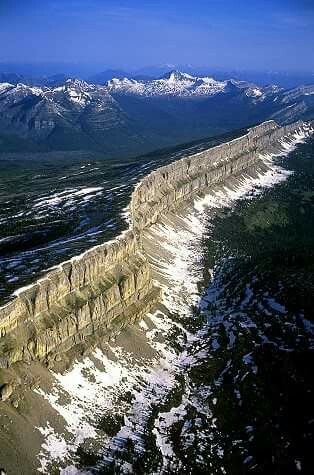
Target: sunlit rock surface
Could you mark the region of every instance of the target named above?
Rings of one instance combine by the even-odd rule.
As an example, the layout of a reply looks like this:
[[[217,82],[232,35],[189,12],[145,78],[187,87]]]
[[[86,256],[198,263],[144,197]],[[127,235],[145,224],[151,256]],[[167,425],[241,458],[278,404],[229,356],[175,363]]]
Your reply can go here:
[[[111,243],[98,246],[49,272],[47,276],[25,289],[19,290],[15,299],[0,310],[0,328],[2,339],[1,366],[5,368],[18,361],[36,359],[45,360],[55,351],[66,351],[88,336],[96,332],[99,327],[108,326],[119,318],[120,324],[126,324],[149,309],[150,299],[154,304],[158,290],[153,287],[150,270],[141,241],[142,231],[157,222],[158,218],[206,191],[210,187],[253,166],[260,160],[260,151],[270,151],[278,145],[279,140],[302,127],[302,122],[281,128],[272,120],[251,129],[247,135],[195,155],[180,160],[153,172],[138,184],[131,198],[131,231],[126,232]]]
[[[300,123],[281,129],[272,121],[251,130],[242,138],[163,167],[142,180],[133,193],[131,203],[131,229],[113,242],[98,246],[80,256],[62,264],[34,285],[20,290],[14,300],[1,309],[1,354],[2,368],[37,359],[55,367],[64,359],[71,360],[70,350],[84,343],[93,352],[63,375],[54,372],[52,381],[36,390],[38,401],[46,400],[66,421],[66,438],[58,432],[51,417],[48,423],[38,422],[44,441],[41,451],[41,471],[50,473],[50,465],[68,461],[69,466],[63,473],[87,473],[70,465],[76,450],[88,437],[98,441],[97,464],[99,472],[117,461],[122,472],[131,473],[132,465],[148,451],[146,471],[151,461],[147,432],[149,426],[154,435],[161,459],[156,459],[156,470],[162,473],[183,468],[182,461],[175,461],[175,451],[167,430],[187,412],[183,398],[175,410],[176,393],[187,384],[184,373],[208,355],[206,328],[191,319],[193,306],[201,305],[198,285],[204,269],[197,250],[205,228],[204,220],[209,209],[224,206],[252,191],[257,186],[270,186],[286,178],[287,174],[273,163],[272,158],[277,154],[288,153],[298,141],[304,140],[311,131],[310,126]],[[120,329],[145,316],[140,325],[125,335]],[[107,420],[102,422],[101,437],[97,439],[99,419],[104,412]],[[115,406],[121,409],[110,423],[110,416]],[[204,387],[203,398],[209,397],[212,389]],[[210,345],[218,349],[219,342],[210,338]],[[132,455],[129,462],[121,462],[129,451]],[[97,345],[93,336],[108,342]],[[157,405],[159,414],[151,414],[151,408]],[[217,445],[211,449],[217,455],[221,449]],[[66,392],[71,400],[61,402]],[[195,400],[197,410],[202,411],[200,403]],[[170,317],[173,313],[179,318],[177,322]],[[102,439],[104,431],[107,435],[106,442]],[[209,294],[203,301],[211,301]],[[248,356],[247,365],[253,364]]]

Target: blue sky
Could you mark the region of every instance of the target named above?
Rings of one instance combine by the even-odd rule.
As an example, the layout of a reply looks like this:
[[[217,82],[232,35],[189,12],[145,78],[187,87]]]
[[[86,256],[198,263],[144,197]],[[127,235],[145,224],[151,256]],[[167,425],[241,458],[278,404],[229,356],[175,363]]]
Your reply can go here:
[[[55,62],[97,64],[103,67],[136,68],[146,65],[163,63],[188,64],[226,69],[314,71],[314,0],[180,0],[46,0],[0,0],[0,62]]]

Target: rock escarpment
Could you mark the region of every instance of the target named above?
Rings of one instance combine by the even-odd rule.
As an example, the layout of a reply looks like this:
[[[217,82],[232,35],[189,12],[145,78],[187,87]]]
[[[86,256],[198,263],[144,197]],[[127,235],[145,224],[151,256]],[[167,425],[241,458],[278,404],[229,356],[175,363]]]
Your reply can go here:
[[[203,193],[212,186],[221,182],[229,176],[250,168],[260,160],[260,154],[271,150],[277,145],[279,140],[302,127],[302,121],[281,128],[272,120],[250,129],[246,135],[175,162],[169,165],[160,168],[153,172],[141,181],[132,196],[131,205],[131,215],[133,226],[138,232],[155,223],[161,214],[174,210],[184,202],[191,198],[196,194]]]
[[[272,151],[284,136],[289,136],[302,127],[303,123],[297,123],[281,128],[272,120],[250,129],[244,136],[229,142],[174,162],[153,172],[142,180],[133,192],[130,205],[131,219],[131,228],[113,241],[93,248],[81,255],[61,264],[31,286],[20,290],[12,301],[0,309],[0,368],[7,368],[20,361],[38,360],[48,363],[60,357],[60,353],[65,353],[77,346],[91,342],[96,338],[110,335],[149,311],[158,301],[160,291],[153,281],[151,267],[142,242],[143,232],[160,219],[164,215],[187,203],[199,194],[203,194],[213,185],[222,182],[229,176],[243,172],[261,160],[261,152]]]
[[[5,368],[16,362],[35,359],[46,361],[57,353],[64,352],[93,335],[108,333],[123,326],[126,322],[130,322],[149,310],[159,296],[159,291],[153,287],[148,263],[140,250],[136,236],[131,230],[111,242],[93,248],[82,255],[60,265],[34,284],[19,291],[17,297],[0,310],[0,367]]]

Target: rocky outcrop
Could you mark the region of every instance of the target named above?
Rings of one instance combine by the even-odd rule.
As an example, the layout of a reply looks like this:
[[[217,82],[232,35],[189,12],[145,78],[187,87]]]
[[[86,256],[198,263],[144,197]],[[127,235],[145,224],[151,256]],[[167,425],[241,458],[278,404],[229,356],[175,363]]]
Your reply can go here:
[[[0,367],[5,368],[18,361],[37,359],[44,361],[53,357],[55,353],[64,352],[93,335],[107,333],[114,329],[118,330],[124,325],[148,311],[158,298],[159,292],[152,284],[149,265],[139,248],[136,236],[132,231],[128,231],[114,241],[94,248],[80,256],[62,264],[48,273],[45,277],[29,287],[20,290],[16,298],[0,310]]]
[[[238,173],[252,166],[257,162],[262,151],[270,151],[281,138],[294,132],[302,126],[302,121],[281,128],[273,121],[268,121],[258,126],[251,128],[246,135],[196,154],[160,168],[153,172],[142,180],[132,195],[131,206],[131,216],[134,229],[139,232],[157,221],[160,215],[168,211],[172,211],[183,202],[188,200],[197,193],[204,192],[213,185],[222,181],[230,175]]]
[[[251,167],[260,160],[260,152],[271,151],[282,138],[293,133],[302,126],[301,122],[281,128],[272,120],[249,130],[247,134],[232,141],[190,156],[158,169],[143,179],[133,192],[130,205],[131,217],[131,229],[119,236],[113,241],[95,247],[81,255],[59,265],[34,284],[18,291],[14,299],[0,309],[0,367],[7,368],[19,361],[39,360],[45,362],[53,361],[63,353],[88,340],[117,332],[123,327],[141,316],[152,308],[158,300],[160,291],[153,283],[151,268],[143,247],[141,238],[143,231],[159,220],[161,216],[182,206],[199,194],[203,193],[214,184],[221,182],[228,177]]]

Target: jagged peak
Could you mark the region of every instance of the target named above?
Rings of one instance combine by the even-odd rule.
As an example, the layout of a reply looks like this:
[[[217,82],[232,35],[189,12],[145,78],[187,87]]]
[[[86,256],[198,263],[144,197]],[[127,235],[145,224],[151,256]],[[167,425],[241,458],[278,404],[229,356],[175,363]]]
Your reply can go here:
[[[216,80],[210,77],[197,77],[181,71],[176,70],[172,70],[158,79],[138,80],[126,78],[121,79],[115,78],[107,82],[108,91],[111,92],[121,94],[130,94],[148,96],[168,95],[179,96],[203,96],[216,94],[223,91],[226,85],[226,82]]]
[[[142,80],[137,80],[132,78],[124,77],[122,78],[113,78],[108,81],[107,84],[113,84],[126,83],[131,83],[133,84],[143,82]]]
[[[28,92],[34,95],[41,96],[42,96],[47,88],[43,87],[34,86],[30,86],[23,83],[19,83],[15,86],[13,86],[15,91],[22,91],[26,93],[28,93]]]
[[[189,74],[178,70],[174,70],[170,71],[164,75],[163,75],[161,79],[176,80],[184,80],[188,79],[195,80],[196,78]]]
[[[15,87],[16,86],[12,84],[7,82],[2,82],[4,83],[0,83],[0,92],[2,92],[6,90],[11,88],[11,89]]]
[[[66,89],[73,88],[84,90],[89,90],[95,86],[83,80],[75,78],[70,78],[65,81],[65,87]]]

